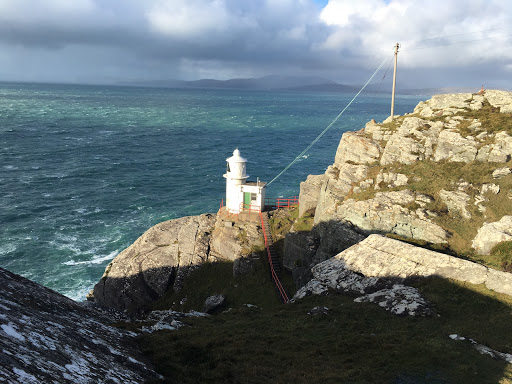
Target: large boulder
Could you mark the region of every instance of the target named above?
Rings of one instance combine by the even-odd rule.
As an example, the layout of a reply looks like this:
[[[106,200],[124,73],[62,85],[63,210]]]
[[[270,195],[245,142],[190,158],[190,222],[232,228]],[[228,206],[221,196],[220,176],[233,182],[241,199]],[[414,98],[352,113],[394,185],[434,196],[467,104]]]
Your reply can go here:
[[[512,274],[491,269],[479,264],[440,253],[421,248],[389,238],[378,235],[371,235],[363,241],[335,256],[335,258],[342,260],[348,268],[369,277],[396,277],[404,279],[409,277],[422,276],[436,276],[477,284],[484,284],[490,289],[512,296]]]
[[[129,312],[140,312],[146,309],[150,303],[162,296],[166,291],[182,280],[190,267],[196,266],[208,260],[210,253],[210,246],[211,234],[214,228],[216,217],[210,213],[197,216],[185,217],[160,223],[151,228],[147,231],[128,248],[120,253],[107,267],[103,276],[93,289],[93,300],[101,305]]]
[[[142,359],[133,333],[124,331],[109,325],[115,321],[120,321],[123,317],[113,311],[103,312],[91,305],[79,304],[66,297],[26,279],[0,268],[0,284],[2,288],[0,296],[0,382],[13,384],[40,383],[124,383],[136,384],[161,379]]]
[[[478,231],[472,242],[473,247],[478,254],[489,255],[493,247],[499,243],[507,241],[512,241],[512,216],[504,216],[499,221],[491,223],[485,223]]]

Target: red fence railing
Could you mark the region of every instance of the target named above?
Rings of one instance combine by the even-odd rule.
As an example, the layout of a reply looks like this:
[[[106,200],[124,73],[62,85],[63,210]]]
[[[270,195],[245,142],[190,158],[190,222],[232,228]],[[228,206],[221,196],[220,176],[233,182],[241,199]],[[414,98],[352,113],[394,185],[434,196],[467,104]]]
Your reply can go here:
[[[266,209],[274,210],[275,209],[285,208],[297,206],[299,205],[299,196],[292,196],[294,197],[282,198],[265,198],[265,202],[264,207],[258,205],[254,205],[243,203],[240,204],[239,212],[228,211],[227,206],[225,211],[228,216],[232,216],[238,218],[238,214],[241,212],[253,212],[260,213]],[[225,207],[223,198],[221,201],[219,210]]]
[[[299,196],[292,196],[294,197],[282,198],[265,198],[265,207],[267,207],[270,209],[277,209],[291,207],[299,205]]]
[[[259,213],[265,242],[265,246],[267,251],[268,261],[270,266],[272,278],[275,284],[284,303],[288,303],[289,299],[284,288],[283,287],[274,269],[270,252],[268,240],[267,235],[267,230],[264,224],[262,213]]]

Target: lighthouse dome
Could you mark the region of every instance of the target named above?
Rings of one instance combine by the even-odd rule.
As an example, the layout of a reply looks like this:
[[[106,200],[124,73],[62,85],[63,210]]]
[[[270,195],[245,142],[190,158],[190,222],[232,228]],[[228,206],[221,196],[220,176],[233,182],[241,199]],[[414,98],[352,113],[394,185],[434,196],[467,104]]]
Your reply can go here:
[[[238,148],[236,148],[233,152],[233,156],[227,159],[226,160],[230,163],[246,163],[247,161],[245,158],[241,157],[240,152]]]
[[[233,152],[233,156],[226,159],[227,163],[227,172],[225,176],[227,178],[235,179],[244,182],[248,177],[246,174],[246,164],[247,160],[241,156],[240,152],[237,147]]]

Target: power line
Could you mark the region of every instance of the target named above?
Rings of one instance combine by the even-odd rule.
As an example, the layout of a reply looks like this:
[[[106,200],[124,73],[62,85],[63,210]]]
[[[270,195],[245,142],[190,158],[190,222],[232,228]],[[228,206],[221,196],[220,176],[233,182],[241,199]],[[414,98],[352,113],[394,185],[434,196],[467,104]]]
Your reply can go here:
[[[482,41],[489,40],[494,40],[502,38],[512,37],[512,35],[503,35],[505,36],[489,37],[488,37],[480,39],[469,40],[456,42],[438,44],[426,46],[425,47],[407,48],[403,49],[403,50],[408,51],[412,51],[438,47],[455,45],[464,44]]]
[[[456,37],[471,35],[479,33],[483,33],[488,32],[500,30],[512,29],[512,27],[502,27],[500,28],[496,28],[485,30],[470,32],[459,34],[452,35],[448,35],[437,37],[424,39],[411,42],[412,45],[421,43],[427,41],[445,39],[449,38]]]
[[[382,62],[362,88],[359,91],[346,106],[336,117],[301,153],[289,164],[275,177],[266,185],[269,185],[277,179],[284,173],[304,155],[323,135],[335,124],[342,115],[359,95],[371,81],[379,71],[388,59],[386,57]]]

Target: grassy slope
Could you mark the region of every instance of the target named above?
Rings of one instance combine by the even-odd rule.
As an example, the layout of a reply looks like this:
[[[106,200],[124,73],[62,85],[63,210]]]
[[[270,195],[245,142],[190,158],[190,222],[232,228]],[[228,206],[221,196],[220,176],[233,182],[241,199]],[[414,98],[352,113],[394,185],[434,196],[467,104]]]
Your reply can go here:
[[[473,338],[479,342],[505,352],[512,352],[512,334],[510,330],[512,303],[510,298],[492,293],[481,287],[476,287],[434,278],[417,282],[416,286],[435,306],[439,316],[428,318],[401,318],[390,314],[374,304],[355,303],[349,296],[310,297],[289,305],[279,305],[269,280],[262,283],[261,291],[269,294],[250,297],[253,304],[258,304],[259,309],[243,307],[241,299],[231,287],[235,280],[224,280],[231,310],[205,319],[189,320],[189,326],[176,331],[163,331],[141,337],[140,342],[144,352],[150,356],[159,372],[165,376],[168,383],[402,383],[512,383],[512,369],[504,363],[479,354],[466,343],[451,340],[448,335],[454,333]],[[217,278],[215,269],[210,266],[203,271],[197,271],[191,281],[195,286],[184,287],[187,291],[202,289],[202,281],[207,285]],[[331,310],[327,316],[311,316],[306,313],[317,305],[326,306]],[[248,294],[246,288],[240,286],[242,298]],[[249,280],[260,274],[256,272]]]

